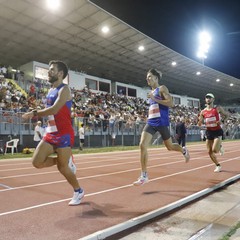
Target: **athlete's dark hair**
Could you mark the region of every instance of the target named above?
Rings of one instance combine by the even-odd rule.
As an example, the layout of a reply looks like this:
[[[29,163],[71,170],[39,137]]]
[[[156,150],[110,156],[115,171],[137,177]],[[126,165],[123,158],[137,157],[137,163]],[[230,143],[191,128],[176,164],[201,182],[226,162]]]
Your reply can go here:
[[[153,68],[149,70],[148,73],[150,73],[157,77],[159,81],[162,77],[162,73],[159,71]]]
[[[68,68],[66,64],[62,61],[58,60],[52,60],[49,62],[49,66],[52,64],[56,64],[58,69],[58,71],[63,71],[63,79],[67,76],[68,72]]]

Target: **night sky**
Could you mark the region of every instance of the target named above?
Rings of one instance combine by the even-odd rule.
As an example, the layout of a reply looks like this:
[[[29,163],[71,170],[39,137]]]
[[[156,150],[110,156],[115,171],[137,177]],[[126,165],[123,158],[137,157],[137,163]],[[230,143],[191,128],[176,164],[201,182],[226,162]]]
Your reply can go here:
[[[176,0],[90,0],[125,22],[164,45],[177,52],[189,58],[199,62],[202,62],[197,56],[197,52],[199,44],[198,39],[198,33],[203,30],[207,30],[212,35],[212,40],[207,59],[205,59],[205,65],[209,67],[240,79],[240,1],[236,0]]]

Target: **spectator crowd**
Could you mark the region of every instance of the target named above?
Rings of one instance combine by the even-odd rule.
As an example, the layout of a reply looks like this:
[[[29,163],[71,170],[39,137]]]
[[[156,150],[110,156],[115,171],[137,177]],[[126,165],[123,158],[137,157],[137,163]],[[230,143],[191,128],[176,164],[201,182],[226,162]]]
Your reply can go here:
[[[90,129],[95,128],[95,130],[101,127],[103,131],[113,127],[117,124],[119,129],[123,126],[131,131],[134,127],[139,126],[146,121],[148,110],[148,101],[141,98],[128,97],[122,94],[98,93],[94,93],[85,86],[82,90],[71,89],[73,99],[72,114],[73,124],[77,124],[79,121],[84,123],[85,128]],[[14,84],[3,76],[0,76],[0,112],[14,113],[15,114],[26,112],[38,108],[44,108],[46,101],[46,97],[47,91],[37,85],[37,81],[33,81],[33,82],[27,96],[24,95],[20,90],[16,89]],[[195,107],[178,106],[178,105],[170,109],[170,121],[175,124],[179,118],[184,118],[186,127],[188,128],[197,124],[197,120],[200,109]],[[227,136],[231,135],[233,130],[237,127],[239,128],[239,118],[234,116],[238,114],[233,110],[231,110],[231,116],[224,127]],[[32,120],[37,122],[39,119]]]

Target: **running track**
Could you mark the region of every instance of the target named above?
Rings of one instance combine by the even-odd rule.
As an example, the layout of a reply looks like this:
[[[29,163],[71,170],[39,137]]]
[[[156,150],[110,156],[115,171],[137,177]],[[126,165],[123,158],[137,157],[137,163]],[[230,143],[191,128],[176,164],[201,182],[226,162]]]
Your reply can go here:
[[[0,239],[7,240],[77,240],[101,230],[140,216],[192,195],[202,190],[216,185],[239,174],[240,142],[233,142],[224,142],[225,156],[217,156],[224,170],[220,173],[213,173],[214,166],[207,155],[205,143],[200,143],[189,146],[191,158],[190,162],[186,164],[181,154],[168,151],[164,148],[149,150],[149,172],[150,182],[140,187],[133,187],[131,183],[138,178],[140,170],[139,157],[139,151],[118,152],[99,154],[89,154],[75,155],[75,160],[78,169],[77,174],[80,183],[85,190],[85,197],[79,206],[71,207],[67,205],[72,195],[72,189],[60,174],[55,167],[39,170],[32,167],[30,159],[14,159],[0,161]]]

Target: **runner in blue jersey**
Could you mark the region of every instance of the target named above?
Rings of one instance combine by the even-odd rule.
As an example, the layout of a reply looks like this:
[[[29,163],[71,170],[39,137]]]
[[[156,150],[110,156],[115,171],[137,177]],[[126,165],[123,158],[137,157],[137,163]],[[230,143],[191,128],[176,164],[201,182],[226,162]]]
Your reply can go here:
[[[132,184],[135,186],[140,186],[148,182],[147,165],[148,159],[148,155],[147,148],[151,141],[153,136],[157,132],[159,132],[167,149],[170,150],[177,151],[183,154],[184,158],[185,158],[185,162],[188,162],[190,158],[189,153],[186,147],[182,147],[176,143],[172,143],[169,127],[169,107],[173,107],[173,100],[171,96],[167,87],[163,85],[159,86],[159,82],[162,77],[162,73],[154,69],[150,69],[147,73],[147,78],[146,78],[148,85],[153,89],[148,95],[150,107],[149,105],[149,111],[147,123],[143,130],[141,136],[140,145],[141,157],[140,155],[141,161],[141,174],[137,181]]]

